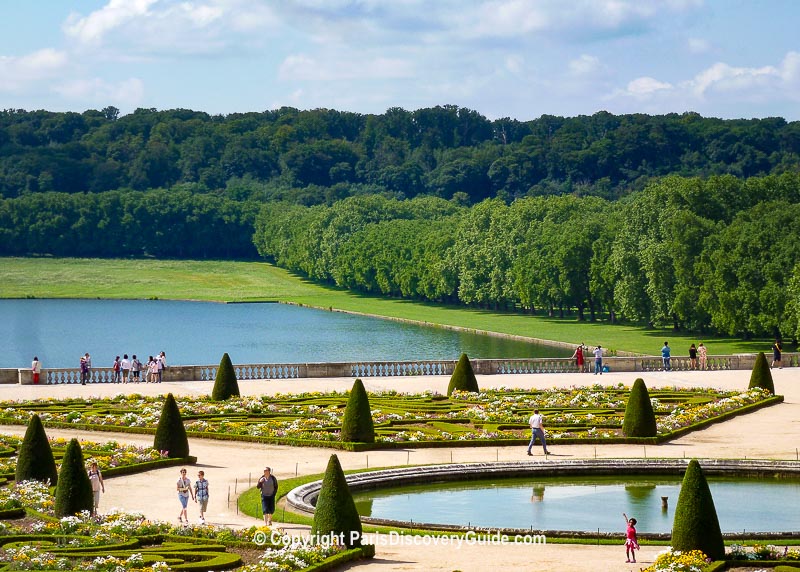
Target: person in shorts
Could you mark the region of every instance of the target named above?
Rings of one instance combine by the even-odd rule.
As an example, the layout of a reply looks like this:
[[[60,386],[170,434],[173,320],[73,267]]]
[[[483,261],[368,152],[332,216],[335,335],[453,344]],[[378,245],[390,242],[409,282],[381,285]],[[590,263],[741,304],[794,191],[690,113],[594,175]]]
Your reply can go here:
[[[265,467],[263,474],[258,480],[257,487],[261,492],[262,509],[265,525],[272,526],[272,516],[275,511],[275,501],[278,490],[278,482],[275,476],[271,474],[271,467]]]
[[[198,473],[198,479],[194,485],[194,490],[195,502],[199,504],[200,514],[199,521],[201,524],[205,524],[205,520],[204,516],[207,510],[209,495],[209,485],[208,480],[205,479],[204,475],[204,471],[200,470]]]
[[[189,498],[195,499],[192,491],[191,480],[186,475],[188,471],[184,468],[180,470],[180,476],[177,482],[177,491],[179,500],[182,508],[179,514],[179,522],[188,524],[188,520],[187,507]]]
[[[133,354],[131,362],[131,369],[132,373],[133,381],[137,383],[140,381],[140,374],[142,367],[142,365],[135,354]]]

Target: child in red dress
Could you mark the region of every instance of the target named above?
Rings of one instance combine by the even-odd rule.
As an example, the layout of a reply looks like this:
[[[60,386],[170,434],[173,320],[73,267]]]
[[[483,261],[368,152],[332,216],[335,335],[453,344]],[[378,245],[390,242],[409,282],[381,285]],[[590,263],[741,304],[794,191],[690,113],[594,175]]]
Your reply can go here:
[[[637,539],[637,535],[635,527],[638,521],[634,518],[629,519],[625,513],[623,513],[627,526],[625,546],[626,546],[626,555],[627,559],[626,562],[636,562],[634,551],[640,549]]]

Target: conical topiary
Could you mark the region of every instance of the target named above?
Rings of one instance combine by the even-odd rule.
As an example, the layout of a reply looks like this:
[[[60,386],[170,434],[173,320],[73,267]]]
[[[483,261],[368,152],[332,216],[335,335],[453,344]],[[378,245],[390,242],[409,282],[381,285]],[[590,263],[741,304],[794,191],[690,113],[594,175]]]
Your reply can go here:
[[[775,393],[773,380],[766,356],[763,352],[760,352],[757,357],[752,371],[748,389],[758,388],[767,389],[770,393],[774,394]]]
[[[468,357],[464,352],[455,367],[448,386],[447,395],[450,396],[454,390],[473,392],[480,392],[478,384]]]
[[[92,486],[83,461],[82,451],[78,440],[73,438],[66,447],[59,474],[55,495],[55,505],[54,509],[56,517],[61,517],[75,515],[84,510],[91,511],[93,507],[93,495]]]
[[[626,407],[622,430],[624,435],[628,437],[654,437],[657,433],[657,427],[655,414],[650,399],[649,394],[643,379],[637,378],[633,384]]]
[[[188,440],[181,416],[180,411],[173,395],[169,393],[165,400],[155,435],[153,448],[162,452],[166,451],[169,458],[184,458],[189,456],[189,447]]]
[[[374,426],[368,396],[361,379],[356,379],[350,394],[343,417],[340,441],[348,442],[375,443],[375,438]]]
[[[340,539],[349,548],[361,546],[362,528],[361,522],[343,472],[337,456],[335,454],[330,457],[317,501],[311,533],[311,538],[335,537]]]
[[[35,480],[48,483],[52,486],[57,485],[58,475],[57,468],[50,444],[39,416],[35,413],[30,420],[23,440],[18,451],[15,478],[17,482],[28,480]]]
[[[240,396],[240,393],[234,369],[228,353],[224,353],[217,371],[214,385],[211,396],[212,400],[219,401],[226,400],[233,396]]]
[[[720,527],[714,503],[708,484],[698,461],[694,458],[689,464],[683,479],[674,517],[671,542],[673,549],[683,551],[700,550],[713,560],[723,560],[725,555],[725,549]]]

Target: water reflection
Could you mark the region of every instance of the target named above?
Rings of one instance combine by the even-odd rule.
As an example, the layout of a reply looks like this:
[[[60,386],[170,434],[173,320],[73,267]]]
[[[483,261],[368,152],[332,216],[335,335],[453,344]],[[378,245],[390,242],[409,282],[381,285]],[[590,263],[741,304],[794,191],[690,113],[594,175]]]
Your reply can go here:
[[[670,532],[674,515],[674,502],[663,507],[662,497],[677,500],[680,490],[680,476],[635,478],[601,477],[569,477],[537,478],[536,482],[526,478],[442,483],[354,492],[360,515],[408,521],[488,527],[529,528],[536,530],[574,530],[624,533],[620,516],[624,512],[637,519],[639,532]],[[800,504],[800,479],[723,478],[713,476],[708,479],[723,532],[743,531],[791,531],[800,529],[800,513],[785,508]],[[485,511],[487,504],[493,507],[492,511]]]

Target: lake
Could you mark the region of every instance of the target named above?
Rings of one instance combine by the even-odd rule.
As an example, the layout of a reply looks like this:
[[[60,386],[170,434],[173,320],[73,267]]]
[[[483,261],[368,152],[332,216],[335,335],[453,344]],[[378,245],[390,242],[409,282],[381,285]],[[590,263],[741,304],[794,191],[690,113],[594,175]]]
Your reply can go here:
[[[638,532],[670,532],[681,485],[681,476],[587,477],[561,476],[532,479],[520,478],[427,484],[354,492],[354,498],[359,514],[384,519],[430,523],[549,530],[619,532],[624,538],[625,524],[622,513],[637,519]],[[753,478],[709,476],[708,480],[722,532],[771,532],[800,530],[800,516],[795,508],[800,502],[800,479]],[[662,510],[661,496],[668,496],[668,509]]]
[[[472,358],[567,357],[572,351],[493,336],[469,333],[343,313],[274,303],[229,304],[155,300],[97,300],[26,299],[22,300],[0,300],[0,368],[28,367],[33,357],[37,355],[45,368],[78,367],[79,356],[89,351],[95,367],[111,366],[115,355],[135,354],[141,359],[165,350],[168,364],[197,365],[218,363],[223,353],[228,352],[234,363],[299,363],[437,359],[455,360],[464,352]]]

